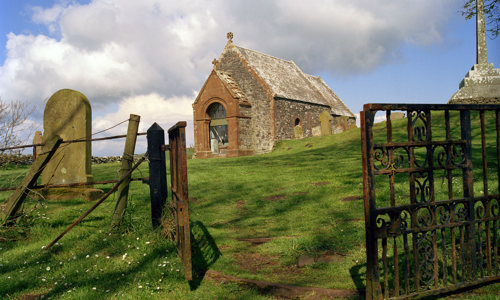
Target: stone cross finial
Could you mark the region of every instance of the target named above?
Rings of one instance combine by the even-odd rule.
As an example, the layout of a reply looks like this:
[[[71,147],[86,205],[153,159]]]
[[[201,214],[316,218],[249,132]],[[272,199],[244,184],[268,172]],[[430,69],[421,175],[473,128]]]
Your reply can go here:
[[[486,35],[485,23],[484,4],[484,0],[476,0],[476,48],[477,52],[476,63],[479,64],[487,64],[488,62],[487,56]]]
[[[228,42],[232,42],[233,37],[233,33],[232,32],[228,32],[227,35],[227,39],[230,41]]]
[[[214,70],[215,69],[216,69],[217,66],[219,62],[215,57],[213,61],[212,62]]]

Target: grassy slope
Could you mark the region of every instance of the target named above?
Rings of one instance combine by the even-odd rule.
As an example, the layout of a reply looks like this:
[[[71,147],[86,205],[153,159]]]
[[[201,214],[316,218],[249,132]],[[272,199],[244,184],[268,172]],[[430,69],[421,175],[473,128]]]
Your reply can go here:
[[[353,289],[364,286],[365,258],[361,166],[359,129],[333,136],[281,142],[273,153],[250,157],[197,160],[188,161],[188,175],[195,264],[198,269],[211,269],[239,277],[319,287]],[[151,230],[148,186],[136,182],[131,184],[131,193],[126,219],[120,231],[112,231],[109,225],[115,199],[110,199],[67,234],[49,254],[39,251],[92,205],[79,200],[51,202],[29,201],[25,207],[27,215],[16,229],[1,229],[0,236],[19,239],[0,242],[0,295],[47,294],[54,297],[83,298],[178,298],[195,299],[220,298],[255,299],[261,297],[254,291],[241,288],[233,284],[219,284],[198,276],[190,287],[183,279],[182,268],[173,243],[164,239],[158,231]],[[93,166],[96,180],[116,178],[119,164]],[[330,263],[318,263],[301,268],[297,268],[297,261],[305,256],[329,257]],[[0,172],[0,181],[4,186],[15,184],[11,180],[25,171],[15,169]],[[143,165],[134,177],[147,176],[147,166]],[[268,238],[259,244],[247,240],[256,238]],[[0,199],[4,199],[8,193],[2,193]]]

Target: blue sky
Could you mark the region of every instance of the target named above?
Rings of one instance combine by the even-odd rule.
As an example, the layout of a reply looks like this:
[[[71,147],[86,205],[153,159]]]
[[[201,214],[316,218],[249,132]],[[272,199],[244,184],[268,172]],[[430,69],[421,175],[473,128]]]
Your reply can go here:
[[[295,62],[307,73],[321,76],[354,113],[358,113],[366,102],[445,103],[458,88],[458,84],[475,62],[475,20],[464,20],[459,12],[462,1],[447,0],[397,1],[376,0],[248,1],[201,0],[183,1],[87,0],[83,1],[59,0],[0,0],[0,96],[4,100],[23,100],[39,106],[31,119],[32,125],[41,131],[41,118],[45,101],[60,88],[78,89],[90,99],[93,111],[93,131],[99,131],[126,119],[131,112],[142,116],[141,130],[145,130],[155,121],[166,129],[179,120],[188,120],[188,144],[193,144],[191,104],[209,73],[212,59],[219,56],[226,42],[226,32],[233,31],[235,44]],[[497,69],[500,65],[500,38],[488,41],[488,59]],[[121,154],[122,145],[113,143],[94,147],[94,154]],[[127,128],[118,128],[108,134],[122,134]]]

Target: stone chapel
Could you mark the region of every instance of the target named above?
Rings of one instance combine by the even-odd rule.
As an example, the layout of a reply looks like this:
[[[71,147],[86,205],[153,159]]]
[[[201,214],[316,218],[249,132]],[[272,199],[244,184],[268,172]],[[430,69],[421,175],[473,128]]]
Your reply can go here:
[[[232,40],[233,34],[228,32],[228,41],[219,58],[213,61],[213,68],[193,104],[194,124],[195,157],[204,158],[221,156],[232,157],[270,152],[278,140],[334,134],[356,127],[354,115],[321,78],[305,74],[294,62],[281,59],[235,45]]]

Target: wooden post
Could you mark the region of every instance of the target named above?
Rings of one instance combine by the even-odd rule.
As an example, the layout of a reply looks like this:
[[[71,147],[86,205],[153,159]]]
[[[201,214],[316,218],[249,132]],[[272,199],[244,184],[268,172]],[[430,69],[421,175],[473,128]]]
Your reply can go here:
[[[112,226],[118,226],[120,224],[126,208],[131,174],[128,174],[132,166],[137,136],[138,129],[140,120],[140,116],[131,114],[129,119],[129,123],[125,145],[124,153],[122,159],[122,166],[120,170],[120,180],[125,176],[127,176],[118,188],[117,197],[117,201],[114,212],[112,222]]]
[[[161,225],[162,216],[166,201],[167,195],[166,168],[165,150],[161,148],[165,142],[165,137],[164,130],[155,122],[147,131],[147,135],[149,159],[149,180],[150,190],[151,206],[152,224],[154,229]]]
[[[6,223],[8,219],[14,216],[20,208],[30,189],[36,185],[37,180],[45,166],[50,160],[63,140],[59,136],[55,136],[47,142],[44,148],[44,152],[38,154],[36,159],[30,168],[19,186],[9,197],[6,201],[5,208],[2,210],[1,215],[2,224]]]

